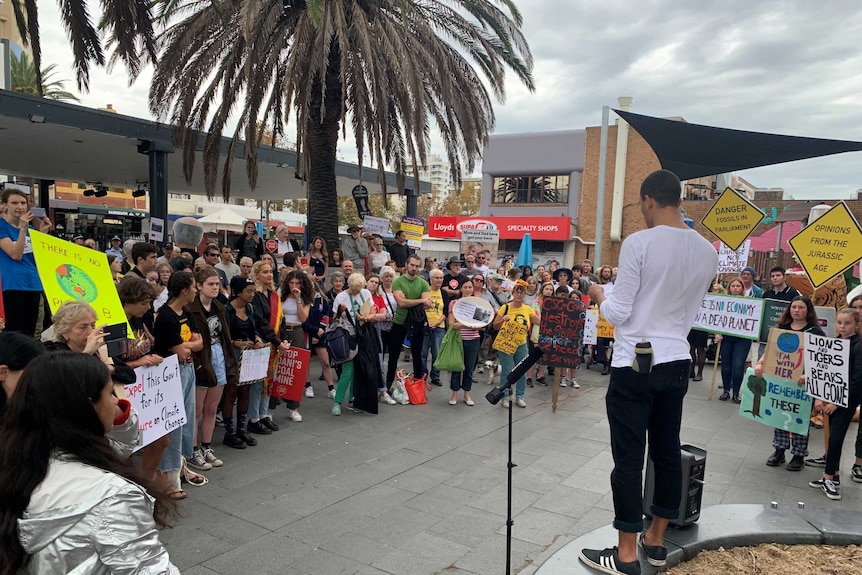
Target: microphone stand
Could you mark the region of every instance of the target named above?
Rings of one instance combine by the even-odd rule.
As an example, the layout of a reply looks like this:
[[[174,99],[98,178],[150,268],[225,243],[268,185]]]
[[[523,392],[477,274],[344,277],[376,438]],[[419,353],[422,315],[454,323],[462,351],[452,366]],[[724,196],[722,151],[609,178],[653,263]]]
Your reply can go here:
[[[511,568],[512,528],[514,523],[512,516],[513,486],[513,468],[517,466],[513,461],[513,401],[514,395],[511,388],[526,372],[536,364],[543,354],[542,350],[536,347],[533,352],[516,365],[504,380],[496,387],[486,394],[486,398],[491,404],[495,405],[504,397],[504,393],[508,391],[509,402],[508,413],[508,448],[507,471],[507,497],[506,538],[506,575],[511,574]]]

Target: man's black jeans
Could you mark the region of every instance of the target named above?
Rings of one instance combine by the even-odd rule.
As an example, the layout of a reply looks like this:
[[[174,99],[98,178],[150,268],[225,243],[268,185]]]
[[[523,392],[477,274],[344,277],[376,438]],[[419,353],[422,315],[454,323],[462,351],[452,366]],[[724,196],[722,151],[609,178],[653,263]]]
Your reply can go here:
[[[670,519],[677,518],[681,491],[681,476],[680,431],[683,400],[688,388],[690,359],[655,365],[651,373],[642,375],[629,368],[612,368],[606,399],[607,412],[610,426],[612,452],[615,466],[611,474],[611,481],[615,511],[614,528],[624,532],[636,533],[643,530],[643,482],[642,473],[647,436],[649,431],[649,454],[654,463],[655,477],[654,499],[651,508],[653,516]]]
[[[394,382],[398,361],[400,357],[404,340],[407,332],[406,325],[394,323],[390,332],[388,366],[386,383],[388,387]],[[424,330],[420,327],[415,329],[410,341],[413,369],[413,377],[420,378],[424,375],[424,364],[422,356],[422,349],[424,338]]]

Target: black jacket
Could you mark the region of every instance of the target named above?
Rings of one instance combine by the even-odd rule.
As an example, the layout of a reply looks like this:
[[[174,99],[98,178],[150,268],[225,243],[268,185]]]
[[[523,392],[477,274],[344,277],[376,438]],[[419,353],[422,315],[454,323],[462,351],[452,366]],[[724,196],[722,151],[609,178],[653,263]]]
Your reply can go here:
[[[196,385],[200,387],[215,387],[217,383],[216,375],[212,365],[212,353],[211,348],[213,344],[206,314],[198,297],[184,309],[188,313],[193,331],[200,333],[203,341],[203,348],[198,352],[192,352],[196,373]],[[237,384],[239,378],[237,358],[233,350],[228,318],[224,306],[214,299],[211,304],[214,308],[222,327],[220,343],[224,350],[227,383]]]

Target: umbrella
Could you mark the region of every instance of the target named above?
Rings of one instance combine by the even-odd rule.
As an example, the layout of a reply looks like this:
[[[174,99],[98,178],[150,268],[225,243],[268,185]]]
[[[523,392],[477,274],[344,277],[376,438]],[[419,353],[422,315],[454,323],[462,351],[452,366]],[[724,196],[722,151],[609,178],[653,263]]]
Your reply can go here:
[[[523,266],[529,266],[532,268],[533,263],[532,248],[532,241],[530,233],[525,233],[521,243],[515,265],[523,269]]]
[[[198,220],[203,226],[205,232],[221,231],[225,231],[225,241],[227,240],[226,235],[228,231],[241,233],[244,229],[246,218],[227,208],[223,208],[213,213]]]

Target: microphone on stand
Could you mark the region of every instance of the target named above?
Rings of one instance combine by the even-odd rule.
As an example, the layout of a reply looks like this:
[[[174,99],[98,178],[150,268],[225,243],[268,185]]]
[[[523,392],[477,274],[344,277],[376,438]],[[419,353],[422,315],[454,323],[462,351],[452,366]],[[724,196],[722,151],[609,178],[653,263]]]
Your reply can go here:
[[[492,404],[496,405],[504,396],[504,392],[522,377],[537,363],[544,353],[542,349],[535,347],[531,353],[517,364],[512,370],[509,375],[494,388],[486,394],[486,399]]]

